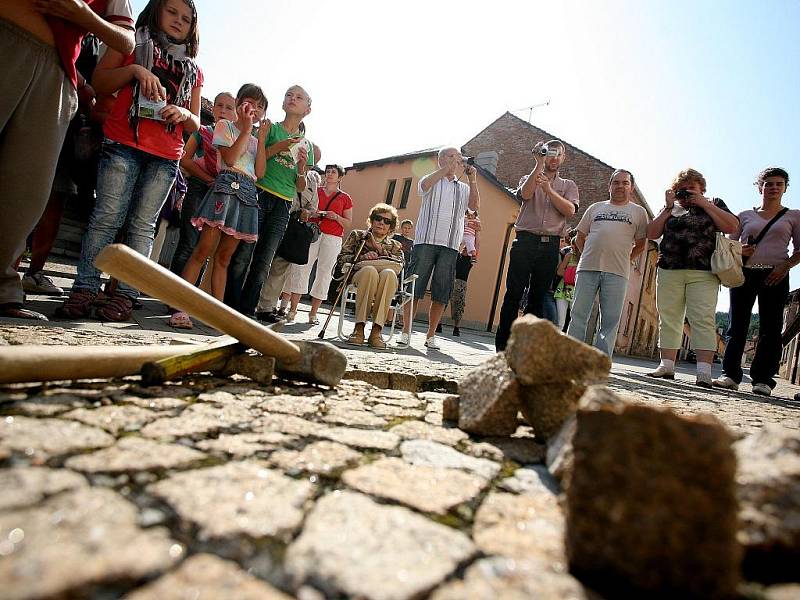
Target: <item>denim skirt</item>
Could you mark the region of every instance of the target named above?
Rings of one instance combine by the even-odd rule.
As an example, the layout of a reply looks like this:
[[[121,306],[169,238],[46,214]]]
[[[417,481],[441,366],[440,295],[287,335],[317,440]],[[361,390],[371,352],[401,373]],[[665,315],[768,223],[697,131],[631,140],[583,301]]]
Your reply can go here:
[[[226,169],[219,174],[198,206],[196,212],[191,221],[194,227],[201,231],[205,227],[214,227],[226,234],[247,243],[252,243],[258,240],[258,214],[257,191],[254,180],[244,174]]]

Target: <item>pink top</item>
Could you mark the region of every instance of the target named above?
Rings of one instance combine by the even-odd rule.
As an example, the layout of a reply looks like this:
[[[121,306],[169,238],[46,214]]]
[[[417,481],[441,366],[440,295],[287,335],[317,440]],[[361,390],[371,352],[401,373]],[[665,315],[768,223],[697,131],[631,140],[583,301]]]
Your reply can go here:
[[[791,238],[793,251],[800,251],[800,210],[793,209],[788,211],[774,223],[762,240],[758,244],[754,253],[748,260],[749,264],[777,265],[788,259],[788,245]],[[749,237],[756,238],[769,221],[758,215],[755,210],[746,210],[739,214],[740,228],[733,237],[746,244]]]

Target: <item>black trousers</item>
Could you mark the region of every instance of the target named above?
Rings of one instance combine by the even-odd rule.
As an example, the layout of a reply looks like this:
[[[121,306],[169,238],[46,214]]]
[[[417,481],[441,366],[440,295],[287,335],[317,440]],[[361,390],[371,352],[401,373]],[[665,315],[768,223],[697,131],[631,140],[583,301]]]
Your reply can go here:
[[[783,321],[783,308],[789,293],[790,285],[788,274],[779,284],[769,286],[764,283],[771,271],[766,269],[750,269],[744,268],[745,282],[741,287],[730,289],[730,324],[727,332],[728,338],[723,360],[723,373],[740,384],[743,377],[741,362],[754,303],[758,299],[760,321],[756,353],[750,368],[750,376],[753,383],[764,383],[774,388],[776,384],[774,377],[778,371],[782,349],[781,336]]]
[[[512,323],[517,318],[521,299],[525,288],[530,285],[529,294],[525,312],[545,319],[545,296],[550,287],[559,262],[560,235],[545,236],[519,231],[511,247],[509,265],[506,280],[506,290],[501,310],[495,341],[496,349],[500,351],[506,348]]]

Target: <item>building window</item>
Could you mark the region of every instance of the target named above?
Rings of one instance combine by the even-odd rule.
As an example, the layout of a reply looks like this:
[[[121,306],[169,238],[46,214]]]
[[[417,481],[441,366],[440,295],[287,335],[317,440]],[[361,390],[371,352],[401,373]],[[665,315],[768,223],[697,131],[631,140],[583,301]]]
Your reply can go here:
[[[626,319],[625,326],[623,331],[623,335],[625,336],[629,335],[629,332],[633,313],[634,307],[633,303],[629,301],[628,306],[628,313]]]
[[[396,186],[396,180],[392,179],[388,181],[386,196],[385,201],[386,204],[390,205],[392,204]]]
[[[399,209],[403,209],[407,207],[411,186],[412,179],[407,177],[404,181]]]

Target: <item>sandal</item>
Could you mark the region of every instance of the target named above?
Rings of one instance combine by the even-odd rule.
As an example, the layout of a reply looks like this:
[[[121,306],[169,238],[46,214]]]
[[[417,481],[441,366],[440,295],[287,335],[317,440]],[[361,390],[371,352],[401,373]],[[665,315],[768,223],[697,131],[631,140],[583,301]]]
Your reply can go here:
[[[318,325],[321,323],[320,322],[319,318],[315,315],[311,316],[310,314],[308,318],[308,323],[314,325]]]
[[[71,291],[69,297],[64,301],[63,305],[56,309],[55,315],[60,318],[72,319],[77,318],[83,318],[89,316],[92,308],[98,298],[96,294],[86,289],[82,289],[78,288]]]
[[[168,325],[174,328],[179,329],[192,329],[193,325],[192,321],[190,317],[187,313],[182,311],[179,311],[172,314],[168,322]]]
[[[133,308],[133,300],[130,298],[121,294],[115,294],[109,297],[107,302],[103,305],[95,308],[95,315],[98,319],[116,322],[130,321]]]
[[[46,321],[48,320],[46,316],[38,312],[27,309],[25,309],[22,303],[8,303],[0,305],[0,317],[33,320],[39,320]]]

